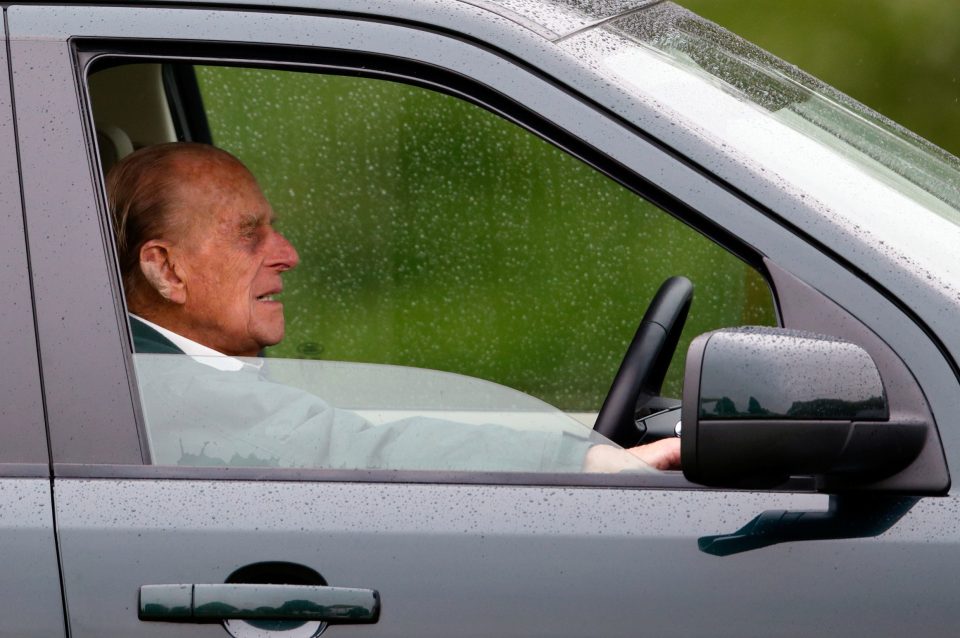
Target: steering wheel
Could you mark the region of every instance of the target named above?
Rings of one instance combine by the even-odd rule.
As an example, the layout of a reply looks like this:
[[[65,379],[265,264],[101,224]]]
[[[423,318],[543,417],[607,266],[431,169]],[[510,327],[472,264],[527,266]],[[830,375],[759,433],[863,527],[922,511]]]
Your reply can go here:
[[[693,285],[686,277],[676,276],[666,280],[660,287],[647,309],[609,390],[593,429],[621,446],[628,447],[636,445],[641,436],[635,421],[637,412],[659,395],[670,361],[675,350],[692,301]]]

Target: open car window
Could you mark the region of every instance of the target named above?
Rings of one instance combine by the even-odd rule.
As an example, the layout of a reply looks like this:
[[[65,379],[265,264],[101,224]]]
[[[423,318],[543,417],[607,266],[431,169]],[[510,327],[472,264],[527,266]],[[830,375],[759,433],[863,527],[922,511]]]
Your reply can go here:
[[[777,323],[770,291],[761,275],[718,245],[591,166],[510,121],[455,96],[409,84],[377,78],[231,66],[134,64],[110,68],[90,78],[99,137],[128,132],[129,150],[101,142],[101,148],[117,149],[115,156],[174,137],[209,141],[233,154],[249,167],[278,215],[277,226],[300,253],[300,265],[284,275],[285,339],[258,358],[222,365],[196,357],[137,352],[135,363],[153,462],[165,465],[270,465],[294,467],[580,472],[585,451],[600,440],[591,429],[646,306],[663,280],[681,273],[696,285],[695,298],[661,394],[679,398],[685,347],[694,336],[721,326]],[[128,85],[136,77],[158,95],[150,104],[127,110],[110,85]]]

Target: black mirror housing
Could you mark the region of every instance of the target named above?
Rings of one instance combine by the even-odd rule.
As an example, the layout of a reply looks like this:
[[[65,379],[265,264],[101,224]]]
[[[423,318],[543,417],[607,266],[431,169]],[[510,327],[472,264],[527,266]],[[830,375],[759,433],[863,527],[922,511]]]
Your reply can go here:
[[[845,484],[869,482],[892,475],[910,464],[923,448],[929,425],[919,421],[892,421],[880,372],[870,355],[860,346],[837,338],[786,329],[759,327],[722,329],[696,337],[687,354],[682,407],[683,435],[681,441],[683,473],[689,480],[708,485],[738,487],[771,487],[797,475],[813,475],[821,483],[840,476]]]

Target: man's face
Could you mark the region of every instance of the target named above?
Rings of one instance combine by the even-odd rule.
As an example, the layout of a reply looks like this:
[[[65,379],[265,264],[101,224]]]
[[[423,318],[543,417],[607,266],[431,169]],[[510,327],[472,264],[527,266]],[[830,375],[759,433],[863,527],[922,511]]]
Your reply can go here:
[[[185,336],[225,354],[237,356],[255,356],[264,347],[279,343],[284,335],[283,303],[273,297],[282,291],[281,273],[296,266],[299,260],[296,250],[273,226],[275,219],[273,211],[252,176],[240,165],[216,164],[212,167],[199,168],[180,185],[182,208],[177,212],[189,221],[182,240],[177,242],[174,268],[184,283],[187,298],[181,308],[180,332]]]

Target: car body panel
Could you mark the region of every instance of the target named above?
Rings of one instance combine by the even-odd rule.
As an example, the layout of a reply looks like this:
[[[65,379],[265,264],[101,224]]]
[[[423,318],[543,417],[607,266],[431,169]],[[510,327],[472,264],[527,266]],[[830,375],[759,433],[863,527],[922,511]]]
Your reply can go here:
[[[36,105],[38,97],[46,105],[77,105],[77,93],[72,71],[72,54],[66,43],[27,39],[11,45],[12,75],[14,86],[31,85],[17,96],[18,129],[27,231],[31,242],[30,253],[41,360],[45,382],[48,425],[55,432],[65,427],[69,440],[51,437],[55,452],[87,458],[98,450],[109,449],[124,462],[136,463],[142,460],[139,444],[135,439],[125,453],[122,449],[123,436],[103,438],[96,435],[109,423],[113,432],[127,433],[136,416],[130,402],[130,390],[104,383],[101,374],[77,374],[76,361],[87,360],[87,370],[99,370],[116,379],[127,377],[124,337],[118,318],[117,302],[110,281],[111,254],[106,246],[89,167],[77,175],[78,157],[87,156],[82,122],[74,113],[53,112],[52,107]],[[80,329],[86,337],[78,340],[72,331]],[[84,273],[78,278],[67,273]]]
[[[0,308],[0,324],[4,326],[5,337],[0,346],[0,353],[5,361],[17,363],[0,367],[0,413],[4,426],[0,432],[0,463],[40,464],[39,476],[47,475],[45,467],[49,461],[47,452],[36,338],[34,329],[30,282],[27,267],[27,257],[15,131],[12,121],[12,100],[8,74],[0,74],[0,288],[5,302]],[[5,45],[0,51],[0,65],[6,67],[7,53]]]
[[[66,636],[55,538],[51,481],[47,478],[0,478],[0,564],[4,565],[0,577],[0,588],[4,592],[0,604],[0,634],[28,638]]]
[[[303,10],[320,13],[333,12],[356,16],[384,17],[472,33],[479,36],[490,28],[496,29],[498,22],[511,22],[544,38],[553,40],[593,26],[613,17],[655,4],[661,0],[459,0],[441,3],[425,3],[414,0],[388,0],[384,2],[372,2],[365,0],[214,0],[203,5],[225,9],[238,9],[278,11],[287,10]],[[153,4],[177,7],[195,8],[196,4],[186,0],[163,0]],[[122,2],[102,2],[98,5],[123,4]]]
[[[12,117],[12,100],[8,74],[0,72],[0,287],[4,300],[0,310],[0,318],[5,334],[0,343],[0,354],[5,362],[0,371],[0,532],[0,634],[25,637],[64,636],[65,630],[54,527],[49,461],[27,258],[15,132]],[[7,51],[4,37],[0,49],[0,66],[6,67]]]
[[[774,494],[601,490],[512,486],[400,485],[215,481],[58,481],[57,496],[72,636],[121,635],[219,635],[217,626],[138,623],[133,612],[137,588],[144,584],[217,582],[247,562],[284,560],[313,566],[332,585],[378,589],[384,603],[377,625],[333,628],[339,634],[399,636],[491,635],[635,635],[638,629],[666,636],[749,634],[759,626],[772,635],[796,636],[815,630],[828,636],[856,635],[869,617],[872,636],[899,636],[910,628],[933,631],[949,625],[952,614],[952,561],[944,551],[959,539],[952,525],[922,532],[914,524],[931,516],[950,516],[951,502],[928,498],[914,506],[894,528],[879,538],[785,544],[727,557],[712,556],[698,550],[698,537],[732,532],[764,510],[825,510],[826,496]],[[928,583],[930,595],[911,599],[919,581]],[[112,508],[97,508],[95,503],[110,501]]]

